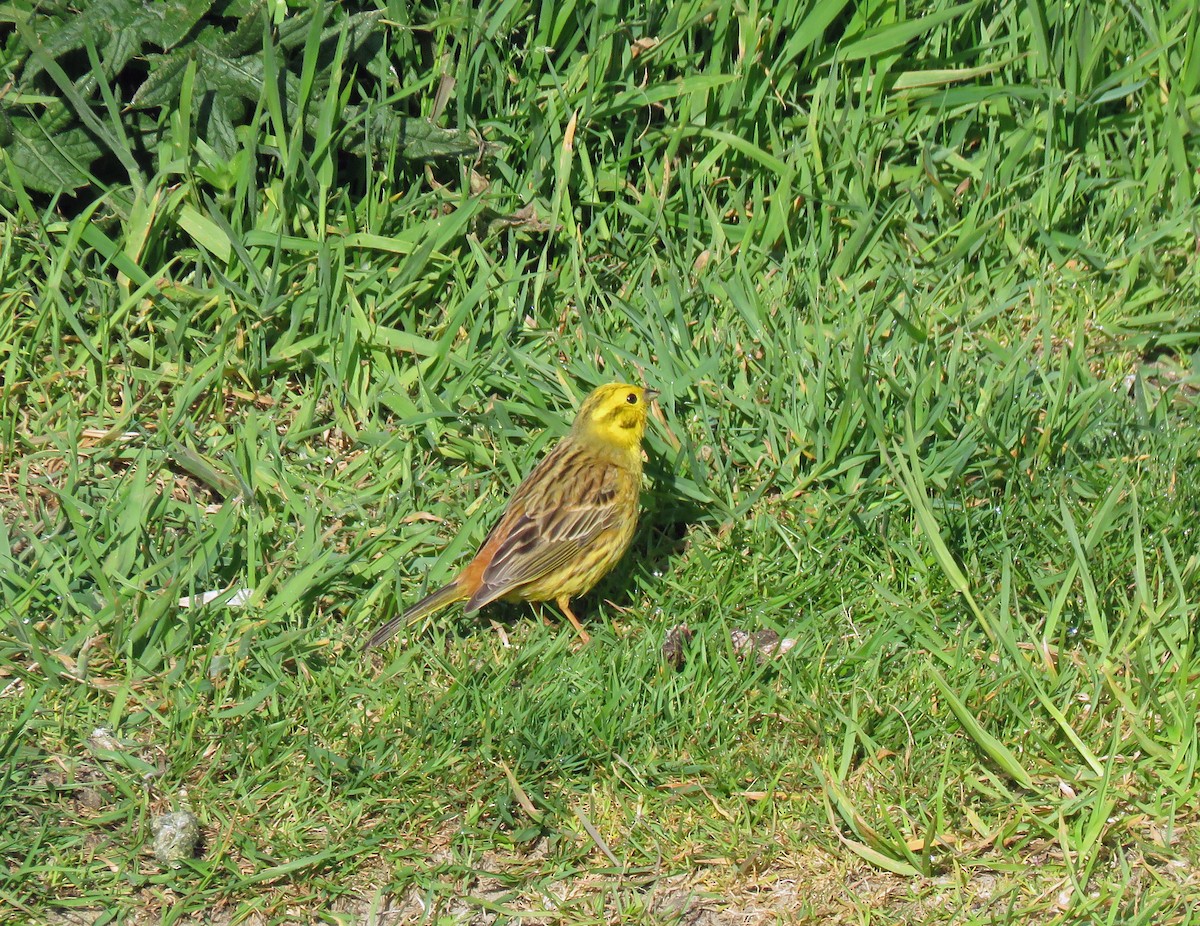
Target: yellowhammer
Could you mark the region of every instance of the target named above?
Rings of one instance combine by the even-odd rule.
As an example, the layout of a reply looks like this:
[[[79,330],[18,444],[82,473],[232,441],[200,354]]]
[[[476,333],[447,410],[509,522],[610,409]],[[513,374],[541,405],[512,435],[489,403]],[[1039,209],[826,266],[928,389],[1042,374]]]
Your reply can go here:
[[[569,432],[516,489],[500,519],[472,560],[450,584],[432,593],[380,627],[367,642],[368,650],[385,642],[399,630],[453,602],[465,600],[468,614],[493,601],[555,601],[586,644],[589,636],[569,607],[570,599],[588,592],[621,558],[632,540],[636,524],[642,469],[641,441],[645,431],[648,405],[659,393],[642,387],[619,383],[598,387],[585,400]]]

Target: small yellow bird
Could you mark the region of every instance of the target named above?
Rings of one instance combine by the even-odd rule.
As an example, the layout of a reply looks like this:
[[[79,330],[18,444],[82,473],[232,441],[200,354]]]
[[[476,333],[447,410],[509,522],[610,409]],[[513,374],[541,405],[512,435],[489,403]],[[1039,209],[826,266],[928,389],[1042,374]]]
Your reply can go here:
[[[471,613],[492,601],[554,601],[586,644],[590,638],[568,605],[571,598],[585,594],[618,563],[630,544],[636,526],[642,470],[641,442],[645,430],[649,404],[659,393],[623,382],[599,387],[586,398],[570,431],[515,490],[499,521],[469,564],[450,584],[438,589],[377,629],[366,644],[367,649],[382,645],[397,631],[456,601],[466,601],[465,613]]]

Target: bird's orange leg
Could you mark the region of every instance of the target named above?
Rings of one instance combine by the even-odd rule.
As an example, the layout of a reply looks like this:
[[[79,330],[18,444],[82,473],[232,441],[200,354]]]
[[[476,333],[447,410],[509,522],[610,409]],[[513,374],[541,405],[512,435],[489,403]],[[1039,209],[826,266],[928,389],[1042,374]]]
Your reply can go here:
[[[572,611],[569,606],[569,596],[561,596],[555,600],[557,605],[560,610],[573,626],[577,632],[581,643],[586,644],[591,641],[590,635],[581,624]]]

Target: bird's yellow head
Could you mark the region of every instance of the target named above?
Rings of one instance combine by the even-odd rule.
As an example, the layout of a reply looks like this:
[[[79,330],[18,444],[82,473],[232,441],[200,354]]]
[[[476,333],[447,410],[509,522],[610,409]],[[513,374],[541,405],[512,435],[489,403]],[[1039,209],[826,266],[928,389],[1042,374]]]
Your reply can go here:
[[[585,400],[577,415],[572,428],[572,436],[600,448],[607,448],[618,452],[639,453],[638,449],[645,431],[649,403],[659,394],[655,391],[621,382],[598,387]]]

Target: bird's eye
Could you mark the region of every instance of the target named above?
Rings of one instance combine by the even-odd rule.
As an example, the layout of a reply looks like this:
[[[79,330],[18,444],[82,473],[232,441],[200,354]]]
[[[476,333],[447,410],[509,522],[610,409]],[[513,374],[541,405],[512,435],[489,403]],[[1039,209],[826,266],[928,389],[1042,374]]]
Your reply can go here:
[[[638,400],[636,393],[629,393],[626,400],[628,404],[632,405],[636,405]]]

